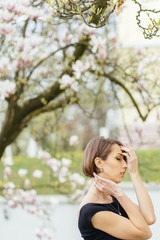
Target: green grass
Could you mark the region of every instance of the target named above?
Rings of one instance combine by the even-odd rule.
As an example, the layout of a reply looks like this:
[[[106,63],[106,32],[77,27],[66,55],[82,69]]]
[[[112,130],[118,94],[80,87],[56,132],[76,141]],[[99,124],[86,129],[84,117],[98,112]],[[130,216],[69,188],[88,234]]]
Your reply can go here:
[[[23,180],[19,177],[17,173],[20,168],[23,168],[28,170],[27,178],[31,179],[32,186],[36,186],[35,188],[38,194],[67,194],[72,192],[72,188],[68,182],[61,184],[57,181],[57,178],[53,176],[52,171],[46,165],[43,160],[35,158],[30,158],[26,156],[20,155],[22,156],[14,156],[14,165],[11,167],[12,171],[11,177],[8,181],[13,181],[18,187],[23,187]],[[148,182],[155,182],[160,183],[160,150],[138,150],[137,154],[139,161],[139,173],[143,181]],[[83,152],[71,152],[57,153],[54,157],[60,159],[63,157],[68,158],[72,160],[72,165],[71,163],[70,171],[74,173],[75,172],[82,174],[81,165],[83,154]],[[3,178],[3,174],[4,168],[3,164],[1,162],[0,169],[0,190],[1,188],[0,194],[3,194],[2,188],[5,181]],[[43,177],[38,180],[33,177],[32,174],[37,168],[43,171]],[[124,181],[130,181],[129,175],[126,173]]]

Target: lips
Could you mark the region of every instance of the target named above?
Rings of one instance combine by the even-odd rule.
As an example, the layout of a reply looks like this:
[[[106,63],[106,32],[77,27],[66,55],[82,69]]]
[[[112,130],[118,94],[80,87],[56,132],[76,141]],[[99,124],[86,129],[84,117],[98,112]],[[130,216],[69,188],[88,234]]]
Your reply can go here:
[[[124,177],[125,173],[126,172],[123,172],[119,173],[123,176],[121,177]]]

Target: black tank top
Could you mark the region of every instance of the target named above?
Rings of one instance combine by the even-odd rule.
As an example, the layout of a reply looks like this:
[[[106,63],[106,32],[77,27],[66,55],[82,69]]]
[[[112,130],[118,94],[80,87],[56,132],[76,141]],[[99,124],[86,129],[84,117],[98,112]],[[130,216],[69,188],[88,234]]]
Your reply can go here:
[[[117,207],[117,204],[119,204],[119,210],[121,213],[121,215],[127,218],[128,218],[128,215],[115,197],[111,197],[113,198],[113,202],[109,204],[108,203],[104,204],[98,203],[88,203],[82,206],[79,213],[78,227],[80,231],[81,235],[84,240],[121,240],[103,231],[97,229],[93,227],[91,220],[94,215],[98,212],[103,211],[110,211],[116,213],[114,214],[118,214],[118,211],[116,211]]]

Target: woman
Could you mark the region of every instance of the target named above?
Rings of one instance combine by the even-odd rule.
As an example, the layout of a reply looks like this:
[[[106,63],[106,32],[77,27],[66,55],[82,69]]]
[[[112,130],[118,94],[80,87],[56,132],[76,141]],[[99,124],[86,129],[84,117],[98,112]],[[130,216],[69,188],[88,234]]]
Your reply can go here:
[[[124,145],[117,140],[103,137],[99,137],[91,140],[86,147],[83,160],[83,173],[92,179],[91,184],[87,193],[81,203],[78,213],[78,227],[84,240],[115,240],[119,239],[128,240],[139,240],[151,238],[152,234],[148,225],[155,223],[155,216],[152,202],[147,191],[144,186],[138,174],[138,170],[137,169],[138,163],[136,154],[128,144]],[[121,182],[127,169],[132,181],[137,198],[139,207],[135,204],[127,197],[118,184]]]

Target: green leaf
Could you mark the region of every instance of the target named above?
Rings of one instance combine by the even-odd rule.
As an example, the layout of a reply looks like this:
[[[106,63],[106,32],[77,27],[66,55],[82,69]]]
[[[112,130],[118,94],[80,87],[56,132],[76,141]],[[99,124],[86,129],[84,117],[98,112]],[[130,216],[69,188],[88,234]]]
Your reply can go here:
[[[91,15],[88,20],[89,24],[90,23],[93,17]]]
[[[74,14],[79,14],[79,12],[75,11],[69,11]]]

